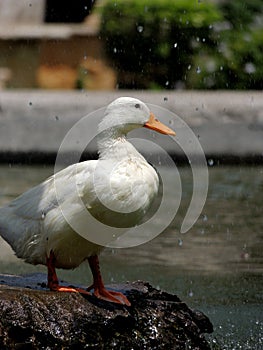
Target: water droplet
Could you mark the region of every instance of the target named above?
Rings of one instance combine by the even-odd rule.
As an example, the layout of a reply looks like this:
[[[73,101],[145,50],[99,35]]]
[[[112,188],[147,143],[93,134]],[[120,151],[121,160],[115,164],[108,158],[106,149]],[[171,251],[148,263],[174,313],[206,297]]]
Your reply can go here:
[[[203,220],[205,223],[208,219],[207,215],[204,214],[203,216]]]
[[[205,42],[207,40],[204,38],[203,37],[202,42]]]
[[[196,73],[199,74],[201,73],[201,68],[198,66],[196,69]]]
[[[188,295],[190,296],[188,297],[193,297],[194,294],[192,290],[190,290]]]
[[[220,66],[220,70],[222,71],[223,70],[223,66]]]
[[[115,46],[113,49],[114,54],[115,53],[117,53],[117,48]]]
[[[168,101],[168,97],[164,97],[164,101]]]
[[[46,216],[46,213],[42,211],[41,215],[41,219],[44,220]]]
[[[251,74],[255,73],[256,69],[255,65],[251,62],[249,62],[245,64],[244,71],[249,74]]]
[[[191,69],[191,65],[189,64],[187,68],[189,71]]]
[[[214,164],[214,160],[212,159],[208,159],[208,164],[209,166],[213,166]]]
[[[248,260],[249,258],[250,257],[248,252],[242,252],[241,255],[241,259]]]
[[[168,86],[169,85],[169,81],[166,81],[165,85]]]
[[[176,43],[174,43],[174,48],[176,48],[178,44]]]
[[[197,36],[196,41],[199,42],[200,40],[199,36],[198,38]]]
[[[213,25],[209,25],[209,29],[212,29],[213,27]]]
[[[83,59],[86,60],[87,60],[87,55],[84,55]]]
[[[178,241],[178,245],[181,247],[183,244],[183,240],[179,238]]]
[[[143,32],[144,28],[143,26],[138,26],[137,29],[138,32],[141,33]]]

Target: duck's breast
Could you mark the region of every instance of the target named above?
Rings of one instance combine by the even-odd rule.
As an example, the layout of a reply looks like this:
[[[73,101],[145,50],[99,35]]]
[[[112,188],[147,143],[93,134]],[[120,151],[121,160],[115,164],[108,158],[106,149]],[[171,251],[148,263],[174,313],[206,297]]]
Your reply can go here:
[[[89,209],[93,216],[104,223],[118,227],[129,227],[137,224],[147,212],[153,200],[157,194],[159,182],[157,172],[143,159],[131,157],[120,162],[113,163],[108,161],[104,161],[100,162],[99,166],[94,173],[94,193],[96,193],[95,201]]]

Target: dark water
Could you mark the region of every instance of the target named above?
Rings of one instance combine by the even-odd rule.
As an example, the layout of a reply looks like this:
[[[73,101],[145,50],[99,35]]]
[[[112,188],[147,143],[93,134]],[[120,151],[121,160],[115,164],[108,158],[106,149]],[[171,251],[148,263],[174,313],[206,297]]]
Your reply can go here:
[[[263,349],[263,217],[262,213],[263,199],[263,167],[223,167],[209,167],[209,191],[206,204],[199,219],[191,230],[183,235],[179,233],[179,228],[189,204],[192,192],[192,179],[190,170],[183,167],[179,169],[183,187],[183,195],[180,208],[174,220],[166,230],[153,241],[137,247],[126,249],[106,249],[101,255],[101,269],[106,283],[140,279],[147,280],[155,286],[176,294],[194,308],[202,310],[210,317],[215,329],[213,335],[208,338],[216,350],[218,344],[223,349]],[[30,187],[40,182],[54,172],[52,167],[16,167],[0,166],[0,204],[7,202]],[[1,258],[0,273],[20,273],[45,271],[45,268],[30,266],[16,259],[9,248],[1,240],[0,245]],[[59,271],[60,278],[89,285],[91,278],[88,266],[84,265],[73,271]],[[167,206],[173,205],[173,193]],[[172,179],[173,174],[167,169],[167,172]]]

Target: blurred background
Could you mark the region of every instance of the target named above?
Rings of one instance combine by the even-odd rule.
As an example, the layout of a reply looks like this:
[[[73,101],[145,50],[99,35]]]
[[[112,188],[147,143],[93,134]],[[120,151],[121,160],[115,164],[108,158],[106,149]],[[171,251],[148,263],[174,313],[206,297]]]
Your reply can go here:
[[[218,0],[209,1],[193,0],[187,1],[151,0],[119,0],[115,1],[97,0],[81,0],[65,4],[62,0],[20,0],[0,0],[0,76],[2,88],[86,89],[142,88],[155,90],[164,89],[262,89],[263,75],[262,61],[263,57],[263,5],[261,0],[238,0],[234,1]]]
[[[190,202],[193,189],[193,179],[187,156],[175,143],[149,132],[147,137],[167,150],[178,168],[183,188],[181,205],[173,221],[159,237],[144,245],[129,249],[107,249],[102,254],[101,263],[104,279],[108,283],[139,279],[146,280],[155,286],[176,294],[191,306],[207,313],[216,328],[209,339],[212,349],[227,349],[261,350],[263,346],[263,98],[263,0],[175,0],[82,0],[67,2],[60,0],[0,0],[0,205],[3,205],[54,173],[54,164],[59,147],[68,130],[84,116],[106,105],[119,96],[135,96],[152,106],[163,107],[163,119],[167,110],[180,116],[193,130],[205,153],[209,174],[209,189],[206,204],[199,219],[187,234],[180,234],[180,227]],[[45,268],[27,265],[16,258],[8,245],[0,240],[0,273],[20,274],[24,273],[45,272]],[[87,265],[72,271],[59,271],[60,277],[73,283],[89,284],[91,276]],[[77,150],[79,141],[90,137],[89,130],[79,130],[75,145],[69,145],[65,159]],[[95,143],[91,143],[84,152],[83,159],[97,158]],[[175,189],[171,189],[167,210],[173,210]],[[163,164],[164,169],[172,185],[174,173]],[[152,151],[143,149],[146,159]],[[171,118],[170,127],[175,127]]]

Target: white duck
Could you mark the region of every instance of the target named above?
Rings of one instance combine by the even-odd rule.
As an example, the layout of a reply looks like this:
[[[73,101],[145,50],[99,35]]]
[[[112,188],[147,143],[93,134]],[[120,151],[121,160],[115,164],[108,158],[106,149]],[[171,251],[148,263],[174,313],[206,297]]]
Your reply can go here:
[[[53,291],[81,292],[89,294],[89,290],[94,289],[94,296],[112,302],[130,305],[129,301],[122,293],[106,290],[100,273],[98,255],[103,246],[90,241],[81,235],[73,228],[75,223],[81,222],[87,210],[99,221],[110,226],[121,227],[135,226],[146,213],[158,190],[158,177],[155,171],[125,137],[128,132],[136,128],[145,127],[152,129],[164,134],[175,135],[173,131],[157,120],[144,103],[137,99],[126,97],[121,97],[112,102],[107,108],[103,119],[99,126],[100,138],[98,143],[99,159],[77,163],[66,168],[52,176],[42,183],[26,192],[4,207],[0,208],[0,234],[11,246],[18,257],[29,263],[46,265],[48,270],[48,287]],[[59,286],[55,268],[73,269],[81,264],[84,260],[88,260],[93,276],[93,285],[86,290],[76,288]],[[86,206],[80,207],[78,196]],[[78,193],[72,188],[72,184],[78,187]],[[85,227],[87,231],[92,230],[92,225]],[[60,187],[59,199],[57,193],[57,186]]]

